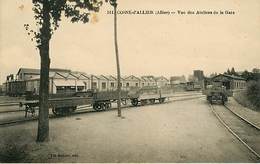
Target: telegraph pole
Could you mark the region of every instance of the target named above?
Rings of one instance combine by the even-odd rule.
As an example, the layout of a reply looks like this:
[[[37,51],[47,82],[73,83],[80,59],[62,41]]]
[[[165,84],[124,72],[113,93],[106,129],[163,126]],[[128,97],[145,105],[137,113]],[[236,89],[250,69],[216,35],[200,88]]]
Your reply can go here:
[[[114,7],[114,39],[115,49],[116,57],[117,73],[117,83],[118,99],[117,103],[118,113],[118,117],[121,117],[121,77],[120,72],[119,55],[118,49],[117,34],[117,4],[116,0],[110,0],[110,4]]]

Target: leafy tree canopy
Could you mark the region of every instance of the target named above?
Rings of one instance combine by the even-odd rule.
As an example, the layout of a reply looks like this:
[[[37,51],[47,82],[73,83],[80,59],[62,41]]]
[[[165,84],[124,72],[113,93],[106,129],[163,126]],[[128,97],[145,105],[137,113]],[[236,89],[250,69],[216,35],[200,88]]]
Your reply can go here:
[[[32,41],[35,40],[37,48],[40,48],[44,39],[46,39],[50,40],[52,35],[54,32],[59,26],[62,16],[63,15],[67,18],[72,22],[81,22],[86,23],[89,21],[89,17],[92,11],[93,12],[98,12],[102,3],[102,1],[98,0],[32,0],[33,4],[33,10],[35,14],[34,17],[36,21],[37,30],[36,31],[31,29],[29,24],[25,24],[24,26],[30,36]],[[49,18],[50,24],[47,29],[43,27],[44,13],[44,11],[46,15],[46,11]],[[45,6],[44,10],[43,6]],[[47,32],[45,31],[43,30],[47,30]]]

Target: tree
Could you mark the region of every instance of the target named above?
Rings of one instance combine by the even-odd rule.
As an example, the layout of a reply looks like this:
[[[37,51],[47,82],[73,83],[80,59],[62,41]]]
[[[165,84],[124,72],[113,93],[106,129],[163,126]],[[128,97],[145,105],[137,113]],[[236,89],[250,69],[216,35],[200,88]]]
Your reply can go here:
[[[33,6],[34,16],[36,23],[37,30],[31,30],[29,24],[24,24],[25,28],[28,32],[28,35],[32,36],[31,40],[36,42],[36,46],[39,50],[40,58],[41,62],[40,71],[40,79],[39,102],[39,111],[38,126],[37,141],[40,142],[48,141],[49,137],[49,108],[48,104],[49,92],[49,70],[50,66],[49,47],[50,41],[52,36],[54,32],[59,26],[63,13],[66,18],[69,18],[72,23],[79,22],[88,23],[91,12],[98,12],[102,2],[97,0],[32,0]]]
[[[231,72],[228,67],[227,74],[230,75],[231,75]]]
[[[109,2],[114,8],[114,38],[115,52],[116,56],[117,72],[117,83],[118,99],[117,103],[118,111],[118,117],[121,117],[121,78],[120,71],[119,54],[118,50],[117,33],[117,0],[106,0],[106,2],[110,1]]]
[[[235,70],[233,66],[230,73],[232,75],[237,75],[236,71]]]
[[[249,72],[246,70],[242,73],[242,77],[246,79],[246,81],[259,81],[260,79],[260,73],[257,73]]]

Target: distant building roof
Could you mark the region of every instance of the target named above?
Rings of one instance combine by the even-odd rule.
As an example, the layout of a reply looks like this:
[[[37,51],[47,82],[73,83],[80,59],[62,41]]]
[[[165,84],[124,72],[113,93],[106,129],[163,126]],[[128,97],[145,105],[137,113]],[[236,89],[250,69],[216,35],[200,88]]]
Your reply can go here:
[[[171,76],[170,78],[170,82],[173,83],[186,83],[186,80],[184,75],[182,76]]]
[[[158,76],[160,77],[155,77],[156,82],[158,80],[162,80],[169,81],[166,77],[162,76]]]
[[[110,81],[116,81],[117,79],[117,78],[111,75],[107,75],[106,78]]]
[[[131,76],[127,76],[123,79],[128,80],[136,80],[140,81],[141,79],[133,75],[129,75]]]
[[[109,78],[103,75],[99,75],[98,78],[104,80],[109,80]]]
[[[28,73],[33,74],[40,74],[40,69],[28,68],[21,68],[19,69],[17,74],[19,74],[21,72],[27,73],[30,74]],[[67,72],[67,73],[72,71],[67,69],[54,68],[50,68],[50,72]]]
[[[62,76],[67,79],[76,79],[78,78],[69,72],[55,72],[58,74]]]
[[[238,76],[230,75],[224,74],[221,74],[217,75],[211,78],[214,79],[221,76],[225,77],[229,79],[240,80],[247,80],[243,78]]]
[[[17,73],[18,74],[21,72],[29,73],[36,74],[40,74],[40,70],[39,69],[25,68],[20,68]]]
[[[70,72],[72,71],[68,69],[54,68],[50,68],[50,71],[53,72]]]
[[[156,82],[156,80],[154,76],[141,76],[141,79],[148,82]]]

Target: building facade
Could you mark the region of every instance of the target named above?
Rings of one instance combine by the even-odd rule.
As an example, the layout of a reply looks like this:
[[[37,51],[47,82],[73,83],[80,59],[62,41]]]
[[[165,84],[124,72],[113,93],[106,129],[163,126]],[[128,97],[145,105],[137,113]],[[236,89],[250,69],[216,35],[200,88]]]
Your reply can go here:
[[[204,74],[202,70],[194,70],[193,72],[193,76],[199,80],[197,81],[202,81],[204,78]]]
[[[64,69],[51,68],[49,75],[49,93],[51,94],[64,93],[68,93],[81,91],[85,91],[91,89],[102,91],[115,90],[117,89],[117,77],[110,75],[97,75],[99,76],[87,74],[83,72],[75,72],[70,70]],[[25,94],[25,92],[34,92],[35,94],[39,94],[40,78],[40,73],[39,69],[24,68],[20,68],[17,75],[11,75],[7,76],[7,80],[4,84],[3,90],[6,92],[12,92],[8,90],[18,90],[14,88],[18,88],[19,92],[21,91],[21,94]],[[156,86],[160,87],[168,85],[170,82],[168,79],[162,76],[158,77],[150,76],[152,75],[139,77],[132,75],[121,78],[121,86],[122,90],[128,90],[132,88],[139,88],[149,86]]]
[[[234,90],[239,89],[244,89],[246,86],[246,80],[243,78],[237,76],[222,74],[220,74],[216,76],[211,79],[213,83],[214,82],[221,82],[223,86],[227,87],[225,88],[228,89]]]
[[[155,78],[156,84],[156,86],[161,87],[166,86],[170,84],[168,79],[166,77],[162,76],[158,77]]]
[[[170,84],[173,85],[183,84],[186,83],[186,79],[184,75],[182,76],[171,76],[170,79]]]

